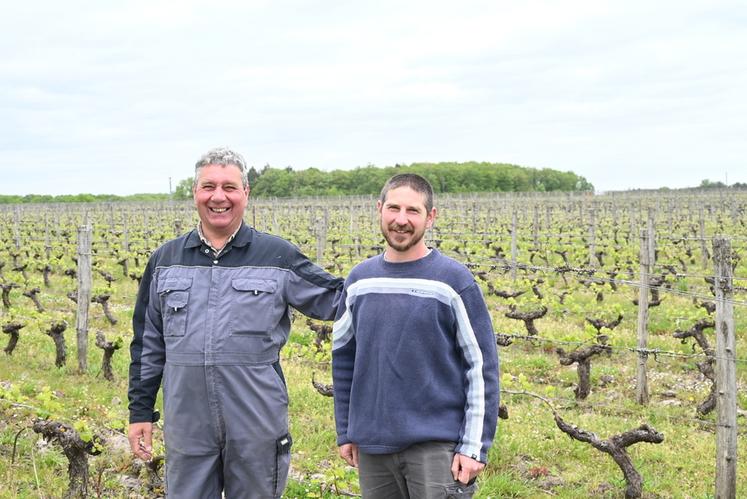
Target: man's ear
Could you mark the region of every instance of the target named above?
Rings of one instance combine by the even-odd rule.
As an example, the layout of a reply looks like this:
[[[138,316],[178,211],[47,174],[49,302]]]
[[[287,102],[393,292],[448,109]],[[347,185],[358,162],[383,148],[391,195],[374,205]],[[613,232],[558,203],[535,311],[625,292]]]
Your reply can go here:
[[[426,228],[431,228],[433,225],[435,221],[437,215],[437,211],[435,207],[433,207],[426,217]]]

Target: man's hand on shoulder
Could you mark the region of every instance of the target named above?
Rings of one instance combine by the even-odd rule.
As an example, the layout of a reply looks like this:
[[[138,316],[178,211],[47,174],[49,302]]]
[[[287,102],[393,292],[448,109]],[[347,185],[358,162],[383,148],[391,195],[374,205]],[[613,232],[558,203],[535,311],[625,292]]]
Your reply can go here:
[[[137,457],[145,461],[150,461],[152,458],[152,428],[153,424],[149,422],[141,422],[137,423],[132,423],[129,425],[128,438],[133,454]]]
[[[451,469],[454,480],[466,484],[470,483],[484,468],[485,464],[472,458],[462,454],[456,453],[454,456]]]
[[[352,443],[348,443],[340,446],[339,449],[339,454],[349,465],[358,468],[358,446]]]

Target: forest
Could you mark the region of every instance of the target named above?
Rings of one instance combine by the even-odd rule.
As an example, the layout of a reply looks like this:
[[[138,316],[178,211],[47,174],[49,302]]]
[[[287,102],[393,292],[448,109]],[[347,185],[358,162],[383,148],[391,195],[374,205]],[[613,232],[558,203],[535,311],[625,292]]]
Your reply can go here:
[[[388,178],[398,173],[410,172],[419,174],[428,179],[437,193],[495,192],[593,191],[593,186],[586,179],[571,172],[562,172],[548,168],[538,169],[505,164],[478,162],[459,163],[442,162],[438,163],[417,163],[380,168],[371,165],[350,170],[335,170],[327,172],[314,168],[297,171],[289,169],[264,168],[254,179],[250,170],[249,178],[254,195],[258,197],[291,197],[361,195],[376,194]]]

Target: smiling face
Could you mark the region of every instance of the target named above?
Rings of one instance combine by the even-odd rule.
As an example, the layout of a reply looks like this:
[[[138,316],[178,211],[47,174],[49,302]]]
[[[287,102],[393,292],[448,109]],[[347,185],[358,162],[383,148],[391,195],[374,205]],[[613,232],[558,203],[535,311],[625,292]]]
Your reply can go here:
[[[219,165],[211,164],[198,169],[198,176],[193,188],[193,197],[202,225],[203,234],[213,243],[226,239],[237,230],[241,223],[245,209],[248,203],[249,187],[244,187],[242,181],[242,173],[236,165]]]
[[[436,208],[427,211],[425,204],[425,195],[414,190],[408,186],[402,186],[388,191],[384,200],[377,203],[382,233],[387,242],[386,258],[390,261],[410,261],[426,256],[428,249],[423,238],[426,229],[431,227],[436,215]]]

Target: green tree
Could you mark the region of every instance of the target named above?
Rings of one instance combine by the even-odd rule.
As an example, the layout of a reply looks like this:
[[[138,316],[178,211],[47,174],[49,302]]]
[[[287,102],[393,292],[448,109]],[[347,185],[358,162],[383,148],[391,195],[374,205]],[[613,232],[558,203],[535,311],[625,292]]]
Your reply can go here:
[[[187,178],[179,181],[175,189],[173,197],[178,200],[183,200],[192,199],[192,189],[194,180],[192,176]]]
[[[247,174],[247,179],[249,183],[250,186],[253,186],[256,180],[260,177],[261,173],[257,171],[255,167],[251,166],[248,171]]]
[[[715,182],[712,181],[708,179],[704,179],[701,183],[699,187],[699,188],[706,189],[718,189],[727,187],[724,183],[719,181]]]

